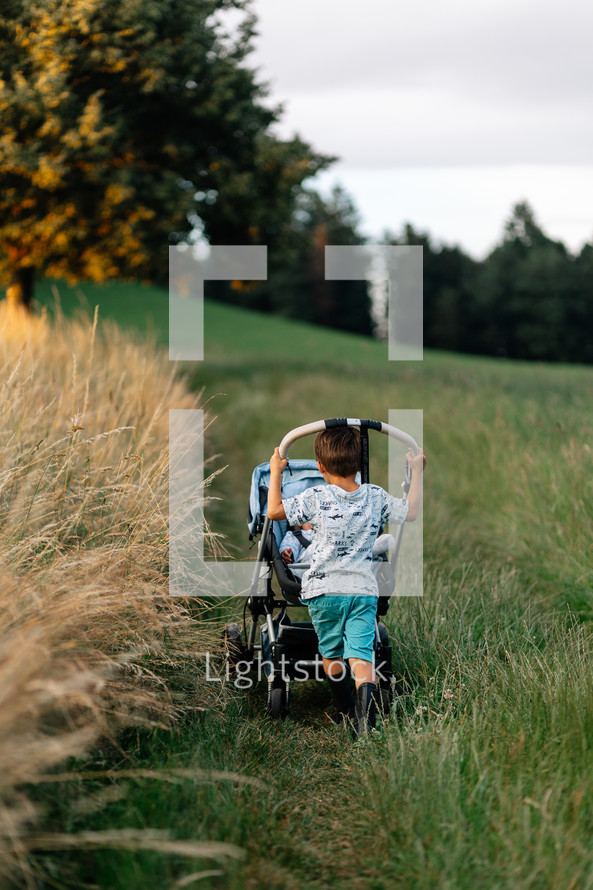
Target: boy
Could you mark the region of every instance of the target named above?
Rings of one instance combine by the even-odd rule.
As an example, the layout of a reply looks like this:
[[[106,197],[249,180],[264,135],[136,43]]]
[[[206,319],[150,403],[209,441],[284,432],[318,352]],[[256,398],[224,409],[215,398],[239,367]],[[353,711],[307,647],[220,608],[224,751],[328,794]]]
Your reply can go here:
[[[322,430],[315,438],[314,448],[319,470],[329,485],[310,488],[298,496],[282,501],[281,475],[288,461],[280,458],[277,447],[270,461],[270,482],[268,494],[268,516],[273,520],[287,519],[292,526],[311,522],[313,542],[310,547],[310,569],[303,575],[301,599],[307,604],[319,641],[319,648],[336,707],[343,720],[353,716],[355,736],[374,728],[375,716],[374,694],[376,688],[373,659],[373,647],[378,588],[372,569],[372,547],[382,526],[389,520],[398,524],[417,518],[421,500],[421,477],[426,461],[421,451],[416,457],[409,453],[407,457],[411,470],[411,484],[407,500],[394,498],[377,485],[360,485],[354,480],[362,462],[360,434],[357,428],[347,426]],[[349,679],[345,662],[349,663],[355,678],[356,702],[352,709]]]

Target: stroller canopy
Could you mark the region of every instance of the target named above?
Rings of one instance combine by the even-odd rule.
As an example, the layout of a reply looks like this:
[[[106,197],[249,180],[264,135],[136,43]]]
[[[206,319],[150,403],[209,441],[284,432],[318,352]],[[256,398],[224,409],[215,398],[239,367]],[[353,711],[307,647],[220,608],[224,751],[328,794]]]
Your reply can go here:
[[[301,493],[311,487],[327,484],[319,471],[315,460],[305,459],[291,459],[287,467],[282,473],[282,498],[289,498]],[[267,499],[270,477],[270,463],[266,462],[259,465],[253,470],[248,511],[248,526],[251,537],[261,533],[267,510]],[[288,527],[288,523],[283,520],[273,522],[274,533],[279,547]]]

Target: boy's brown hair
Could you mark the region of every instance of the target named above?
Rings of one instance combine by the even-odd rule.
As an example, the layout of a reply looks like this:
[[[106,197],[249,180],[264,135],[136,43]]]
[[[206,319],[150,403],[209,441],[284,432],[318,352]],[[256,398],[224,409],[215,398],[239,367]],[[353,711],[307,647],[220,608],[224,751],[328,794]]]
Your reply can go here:
[[[355,427],[346,426],[322,430],[316,436],[314,442],[314,450],[316,458],[324,467],[329,474],[344,477],[354,476],[361,468],[361,442],[359,430]]]

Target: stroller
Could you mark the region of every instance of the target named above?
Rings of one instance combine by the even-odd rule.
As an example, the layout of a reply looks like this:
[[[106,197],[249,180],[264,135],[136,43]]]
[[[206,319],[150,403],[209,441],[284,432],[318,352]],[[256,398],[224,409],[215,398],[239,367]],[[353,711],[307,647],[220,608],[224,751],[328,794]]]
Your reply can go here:
[[[253,472],[248,515],[250,541],[260,537],[250,592],[245,604],[243,619],[243,634],[237,622],[227,624],[223,633],[223,646],[227,678],[234,674],[243,678],[256,671],[258,680],[266,678],[268,683],[267,712],[272,718],[285,719],[290,713],[290,682],[325,678],[317,637],[312,622],[290,621],[289,608],[301,606],[301,580],[282,559],[279,546],[287,530],[291,530],[286,521],[271,521],[266,514],[270,469],[267,462],[257,466]],[[374,649],[379,704],[384,714],[388,713],[394,697],[391,645],[386,627],[380,620],[387,612],[395,586],[395,572],[403,528],[399,525],[390,562],[385,554],[376,572],[379,590]],[[340,418],[314,422],[294,429],[285,436],[279,447],[280,455],[287,458],[290,445],[299,438],[337,426],[356,426],[361,430],[361,483],[369,482],[369,461],[368,430],[375,430],[398,440],[415,454],[419,452],[416,441],[406,433],[385,423],[369,420]],[[314,460],[290,460],[283,473],[282,486],[283,498],[293,497],[310,487],[326,484]],[[406,496],[412,479],[407,463],[402,488]],[[247,609],[252,617],[248,632],[246,617]],[[299,568],[306,569],[307,565],[299,562]],[[261,640],[257,645],[258,628]],[[274,589],[274,579],[280,591]],[[253,685],[250,681],[241,686]]]

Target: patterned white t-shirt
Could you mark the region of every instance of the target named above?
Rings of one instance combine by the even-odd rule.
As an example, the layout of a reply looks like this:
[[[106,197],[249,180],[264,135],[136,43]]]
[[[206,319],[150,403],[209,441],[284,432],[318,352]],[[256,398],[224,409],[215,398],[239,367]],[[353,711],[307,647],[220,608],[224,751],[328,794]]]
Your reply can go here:
[[[306,600],[324,594],[359,595],[378,595],[378,587],[372,568],[372,547],[382,526],[389,521],[400,524],[405,521],[409,506],[408,500],[395,498],[378,486],[364,483],[356,491],[348,492],[335,485],[312,487],[301,494],[282,501],[287,519],[292,526],[311,522],[312,543],[309,549],[310,568],[303,574],[301,599]]]

